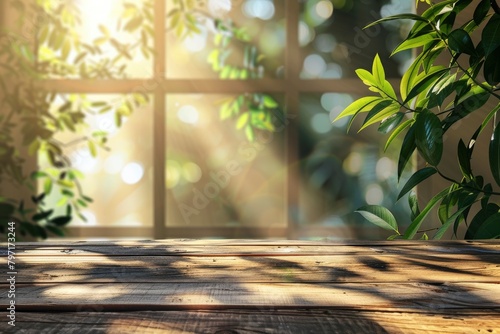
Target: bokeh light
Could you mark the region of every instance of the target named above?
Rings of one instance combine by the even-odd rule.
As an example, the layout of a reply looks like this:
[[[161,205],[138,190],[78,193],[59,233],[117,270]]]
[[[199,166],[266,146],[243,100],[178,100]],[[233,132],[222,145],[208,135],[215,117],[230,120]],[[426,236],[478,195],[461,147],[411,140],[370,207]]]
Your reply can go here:
[[[380,185],[376,184],[370,184],[367,188],[365,194],[365,199],[368,205],[379,205],[383,202],[384,194],[382,189]]]
[[[178,119],[185,123],[193,125],[197,124],[199,119],[199,115],[198,111],[194,106],[190,105],[185,105],[180,108],[177,113]]]
[[[325,61],[320,55],[316,54],[312,54],[308,56],[307,56],[304,61],[304,70],[306,74],[313,77],[317,77],[319,76],[326,70],[327,66]]]
[[[258,18],[264,20],[269,20],[273,18],[275,13],[275,8],[274,4],[272,0],[247,0],[243,7],[244,13],[249,17]]]
[[[319,113],[314,115],[311,119],[311,126],[314,131],[320,134],[324,134],[330,131],[332,127],[330,120],[329,114],[325,113]]]
[[[183,175],[186,180],[191,183],[195,183],[199,181],[201,179],[202,175],[202,171],[200,167],[196,164],[192,162],[188,162],[183,165]]]
[[[142,165],[136,162],[131,162],[133,163],[129,163],[122,169],[121,176],[121,177],[124,183],[131,185],[138,183],[142,178],[144,174],[144,169]]]
[[[317,15],[324,19],[326,19],[330,18],[333,13],[333,9],[334,9],[333,5],[330,1],[326,0],[322,0],[317,3],[315,7],[315,12],[316,10]]]

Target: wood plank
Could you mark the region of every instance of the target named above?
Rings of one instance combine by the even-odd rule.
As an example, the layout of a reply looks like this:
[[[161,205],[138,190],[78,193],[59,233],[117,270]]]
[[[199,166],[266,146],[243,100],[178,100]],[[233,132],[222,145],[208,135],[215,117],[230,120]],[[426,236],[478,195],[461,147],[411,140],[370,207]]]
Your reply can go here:
[[[236,245],[230,244],[210,244],[204,245],[176,243],[169,244],[158,243],[126,242],[128,243],[105,244],[85,243],[47,244],[43,243],[33,244],[20,243],[16,245],[16,252],[18,256],[28,255],[33,256],[52,256],[105,255],[109,256],[122,255],[132,256],[143,255],[187,255],[208,256],[225,254],[229,256],[246,255],[260,256],[265,255],[335,255],[342,254],[347,255],[376,254],[420,254],[426,256],[440,254],[495,254],[500,256],[500,243],[473,244],[465,243],[444,243],[436,244],[414,243],[410,245],[388,243],[359,245],[331,244],[277,244],[273,245],[245,244]],[[0,254],[5,255],[6,247],[0,250]]]
[[[75,241],[69,242],[62,239],[57,241],[33,242],[17,242],[20,245],[37,247],[42,245],[49,246],[87,245],[91,245],[110,246],[114,245],[133,246],[162,245],[166,246],[177,245],[195,245],[199,246],[216,245],[224,246],[233,245],[241,246],[266,245],[272,246],[281,245],[283,246],[292,245],[298,246],[303,245],[323,245],[330,246],[334,245],[357,246],[410,246],[419,247],[440,246],[457,246],[464,245],[500,247],[500,242],[497,240],[430,240],[426,241],[416,240],[395,240],[391,241],[383,240],[330,240],[326,238],[323,240],[300,240],[278,239],[175,239],[153,240],[143,240],[95,241]]]
[[[185,334],[190,333],[246,334],[253,333],[291,333],[295,334],[310,333],[375,333],[434,333],[439,334],[474,333],[500,333],[499,311],[476,313],[461,313],[453,314],[427,313],[423,314],[413,313],[332,310],[290,310],[262,309],[260,310],[181,311],[101,313],[86,312],[74,313],[19,313],[15,328],[5,329],[4,333],[43,333],[48,334],[71,333],[85,334],[98,332],[111,334],[136,333],[146,334],[157,333]]]
[[[495,255],[460,255],[460,261],[456,261],[456,254],[417,255],[411,254],[395,255],[375,254],[354,257],[350,255],[284,256],[181,256],[77,256],[54,256],[50,257],[32,256],[17,256],[16,268],[20,273],[17,283],[96,282],[217,282],[224,280],[235,282],[328,282],[375,283],[382,282],[481,282],[500,283],[500,257]]]
[[[357,309],[375,311],[417,311],[457,309],[477,309],[500,308],[500,284],[484,283],[460,283],[438,284],[413,283],[383,284],[363,283],[325,284],[284,284],[235,283],[223,281],[219,283],[124,283],[87,284],[83,282],[71,284],[16,284],[16,296],[18,303],[15,310],[22,311],[69,311],[81,309],[88,306],[97,307],[102,311],[127,311],[189,309],[217,309],[259,307],[310,308],[324,307],[340,309]],[[7,305],[7,291],[3,288],[0,294],[1,305]]]

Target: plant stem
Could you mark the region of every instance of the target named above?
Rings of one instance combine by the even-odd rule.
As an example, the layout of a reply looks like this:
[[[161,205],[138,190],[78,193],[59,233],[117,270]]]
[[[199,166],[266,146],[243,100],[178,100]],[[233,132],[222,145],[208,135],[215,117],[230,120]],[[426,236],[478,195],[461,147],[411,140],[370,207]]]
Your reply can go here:
[[[466,189],[468,189],[486,194],[487,195],[496,195],[500,196],[500,192],[489,191],[468,185],[463,184],[463,183],[456,180],[443,174],[438,168],[434,166],[434,167],[440,176],[448,181],[458,185]]]

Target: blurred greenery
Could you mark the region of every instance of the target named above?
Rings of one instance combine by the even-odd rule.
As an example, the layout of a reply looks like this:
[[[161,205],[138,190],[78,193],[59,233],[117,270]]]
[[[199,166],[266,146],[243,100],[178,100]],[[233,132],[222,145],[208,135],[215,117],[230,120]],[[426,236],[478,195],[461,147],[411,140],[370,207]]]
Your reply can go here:
[[[85,193],[83,185],[84,175],[72,166],[71,161],[65,152],[72,146],[85,145],[93,157],[102,149],[107,149],[108,133],[104,131],[93,131],[88,123],[89,116],[113,112],[117,128],[121,126],[124,118],[129,117],[135,109],[148,102],[148,96],[139,94],[124,95],[121,103],[106,101],[91,101],[84,95],[71,95],[64,97],[46,89],[39,79],[78,77],[85,79],[113,79],[126,77],[127,64],[120,63],[124,59],[131,60],[139,52],[147,58],[153,56],[153,1],[142,1],[140,6],[124,2],[122,14],[117,24],[119,29],[136,39],[134,43],[125,43],[113,38],[106,26],[99,26],[101,34],[91,41],[83,40],[81,36],[81,20],[78,7],[72,2],[38,0],[28,4],[18,1],[10,1],[8,5],[14,10],[8,13],[16,16],[14,27],[3,27],[0,42],[0,94],[1,100],[0,129],[0,183],[2,191],[0,198],[0,233],[6,233],[9,220],[17,222],[18,241],[24,237],[45,238],[51,235],[64,236],[64,228],[76,215],[85,220],[79,211],[93,201]],[[33,194],[28,204],[25,199],[10,197],[5,191],[7,184],[12,187],[24,188]],[[38,160],[35,170],[28,170],[21,148],[27,148],[27,153]],[[56,139],[57,135],[64,132],[74,133],[78,138],[69,142],[62,142]],[[45,204],[44,199],[56,191],[58,199],[55,208]],[[117,51],[113,54],[102,52],[106,45]],[[55,215],[57,207],[65,207],[64,215]]]

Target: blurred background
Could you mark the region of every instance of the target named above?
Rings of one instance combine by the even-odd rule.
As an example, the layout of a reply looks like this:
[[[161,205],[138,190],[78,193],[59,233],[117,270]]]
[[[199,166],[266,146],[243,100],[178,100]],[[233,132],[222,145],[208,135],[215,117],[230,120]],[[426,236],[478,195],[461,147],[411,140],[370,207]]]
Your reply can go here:
[[[354,73],[357,68],[370,69],[375,54],[379,53],[390,79],[398,79],[412,60],[409,52],[388,57],[410,27],[408,22],[389,23],[363,30],[367,24],[383,16],[413,11],[413,1],[379,0],[202,0],[123,0],[28,0],[1,2],[3,32],[0,55],[3,90],[0,122],[4,129],[2,160],[0,191],[4,211],[17,218],[25,237],[89,239],[192,237],[213,238],[382,239],[391,235],[369,224],[353,210],[367,204],[382,204],[390,209],[403,227],[409,210],[405,199],[395,203],[400,184],[396,178],[396,151],[382,149],[387,137],[370,128],[358,133],[360,124],[355,121],[348,132],[348,119],[331,122],[346,106],[367,92]]]

